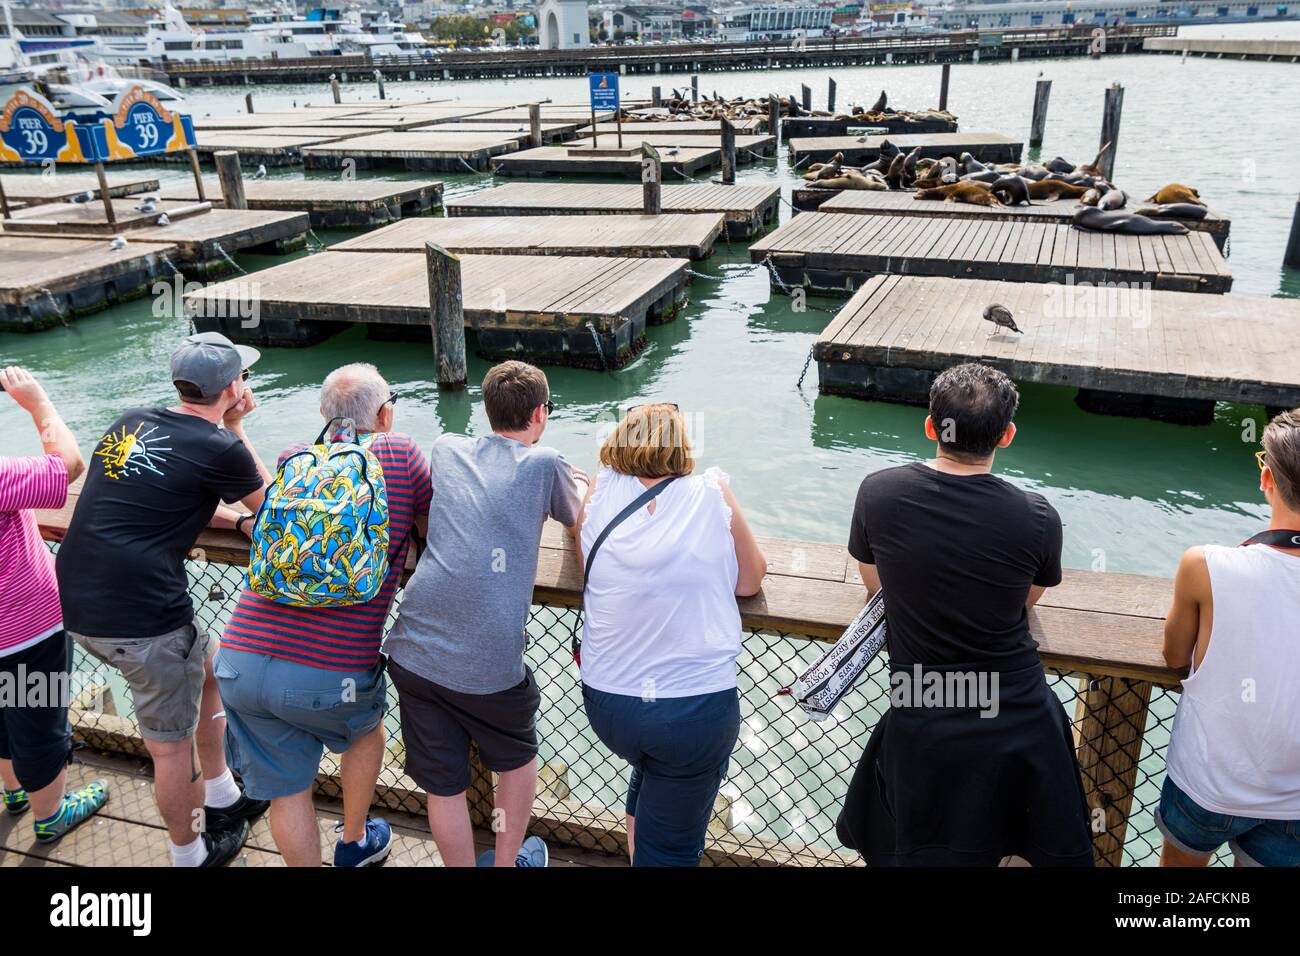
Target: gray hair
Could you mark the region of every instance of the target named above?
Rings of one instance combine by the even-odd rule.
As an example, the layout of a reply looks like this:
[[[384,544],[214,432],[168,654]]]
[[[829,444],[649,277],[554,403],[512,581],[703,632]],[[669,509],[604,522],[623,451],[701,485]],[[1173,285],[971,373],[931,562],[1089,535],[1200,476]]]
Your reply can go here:
[[[353,363],[334,370],[324,380],[321,393],[321,412],[326,419],[347,418],[353,421],[358,432],[372,432],[377,424],[377,416],[382,406],[390,397],[389,385],[374,365],[367,363]]]

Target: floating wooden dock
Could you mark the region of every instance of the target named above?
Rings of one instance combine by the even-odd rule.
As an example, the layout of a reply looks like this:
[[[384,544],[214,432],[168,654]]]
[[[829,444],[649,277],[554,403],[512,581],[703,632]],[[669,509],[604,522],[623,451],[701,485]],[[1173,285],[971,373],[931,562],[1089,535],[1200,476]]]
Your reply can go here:
[[[124,249],[112,249],[107,238],[73,238],[0,234],[0,331],[36,331],[64,323],[69,319],[147,294],[150,284],[159,276],[170,276],[174,269],[167,264],[179,255],[175,244],[156,242],[130,242]]]
[[[721,149],[720,134],[716,137],[675,134],[671,129],[663,133],[628,133],[625,129],[622,139],[624,148],[636,148],[642,143],[648,143],[660,151],[661,155],[671,148],[678,147]],[[776,155],[776,137],[768,134],[738,134],[734,137],[738,163],[745,163],[756,157],[768,157]],[[618,148],[618,136],[602,133],[596,140],[598,150]],[[567,144],[571,148],[585,148],[593,142],[589,136]]]
[[[100,195],[98,180],[94,174],[60,172],[51,176],[40,174],[0,174],[4,192],[12,205],[34,205],[65,202],[88,192],[98,199]],[[106,176],[110,198],[118,198],[159,190],[159,179],[132,173],[108,172]]]
[[[749,248],[752,262],[766,262],[776,290],[802,287],[832,294],[852,293],[869,275],[888,273],[1043,282],[1145,285],[1157,289],[1219,293],[1230,291],[1231,271],[1209,234],[1137,236],[1090,232],[1057,223],[978,219],[956,219],[811,212],[800,214]]]
[[[262,180],[244,179],[245,196],[250,209],[267,209],[308,213],[313,228],[366,228],[389,223],[407,217],[424,215],[441,205],[443,183],[437,180],[321,179],[295,179],[270,178]],[[163,200],[198,201],[198,190],[191,180],[168,187],[162,194]],[[204,177],[205,197],[216,205],[222,204],[222,192],[217,178]]]
[[[968,152],[982,163],[1011,163],[1020,161],[1023,146],[1022,142],[997,132],[974,131],[970,132],[905,135],[887,135],[799,138],[789,140],[791,162],[810,164],[829,161],[836,153],[843,153],[846,165],[860,166],[878,159],[882,142],[887,140],[905,153],[921,146],[920,156],[926,158],[958,157],[962,152]]]
[[[921,116],[913,120],[898,114],[888,114],[869,121],[865,116],[843,117],[784,117],[781,123],[783,139],[800,138],[841,137],[850,136],[850,131],[867,129],[882,130],[891,135],[911,134],[954,133],[959,129],[956,119],[935,115]]]
[[[618,176],[641,179],[643,156],[640,146],[628,143],[621,150],[611,142],[608,146],[601,141],[596,149],[589,146],[545,146],[523,150],[493,159],[492,170],[496,175],[507,176],[583,175]],[[669,146],[660,151],[664,176],[688,177],[698,172],[718,167],[721,162],[721,148]]]
[[[473,134],[440,132],[435,129],[380,133],[302,148],[302,156],[307,168],[338,169],[348,160],[354,161],[358,169],[394,166],[415,170],[464,171],[466,165],[476,171],[487,171],[492,157],[514,151],[518,145],[511,137],[490,133]]]
[[[525,146],[532,133],[526,120],[521,124],[515,120],[492,122],[473,119],[440,124],[426,129],[442,133],[460,133],[493,134],[510,137]],[[562,142],[572,137],[576,129],[576,124],[543,121],[540,125],[543,145]]]
[[[625,137],[636,135],[673,136],[687,138],[719,138],[721,134],[721,122],[716,120],[692,120],[666,121],[656,122],[626,121],[622,123],[622,130]],[[748,118],[732,121],[737,135],[755,135],[766,132],[766,119]],[[595,130],[599,138],[609,134],[617,134],[619,125],[614,122],[597,122]],[[576,132],[579,137],[586,138],[592,135],[593,129],[588,122]]]
[[[174,244],[187,276],[211,277],[237,271],[229,257],[238,251],[278,255],[304,248],[310,223],[306,213],[265,210],[211,209],[204,214],[172,221],[169,225],[138,229],[130,235],[133,243],[137,238]]]
[[[703,259],[709,256],[725,225],[721,213],[697,214],[516,217],[482,217],[427,218],[400,222],[332,246],[330,250],[368,252],[423,252],[427,241],[460,254],[510,254],[579,256],[586,255]]]
[[[1000,368],[1016,381],[1077,387],[1082,407],[1109,414],[1131,414],[1187,422],[1211,422],[1215,401],[1233,401],[1280,409],[1300,406],[1300,302],[1287,299],[1136,290],[1118,295],[1114,289],[893,275],[869,278],[820,335],[814,349],[822,392],[924,404],[935,373],[956,364],[974,360]],[[984,309],[995,302],[1009,309],[1023,334],[997,329],[981,317]]]
[[[644,344],[646,325],[673,320],[684,297],[688,259],[485,255],[460,257],[465,321],[476,333],[479,353],[488,358],[527,356],[531,361],[594,368],[619,367],[631,360]],[[313,344],[353,323],[363,323],[382,336],[427,338],[430,326],[427,263],[424,254],[328,251],[287,262],[256,273],[255,281],[221,282],[185,295],[186,309],[200,330],[218,330],[237,340],[288,346]],[[247,328],[245,317],[256,314],[256,326]]]
[[[995,207],[915,199],[915,191],[814,190],[799,191],[827,193],[814,208],[827,213],[869,214],[939,218],[965,218],[1035,222],[1045,221],[1069,224],[1080,205],[1076,199],[1063,199],[1052,201],[1035,200],[1032,205],[1004,206]],[[1221,251],[1226,248],[1231,222],[1210,211],[1203,220],[1176,220],[1192,230],[1208,233]],[[1144,204],[1130,200],[1129,209],[1134,210]],[[796,208],[803,208],[795,201]]]
[[[643,193],[640,184],[516,183],[501,185],[458,198],[445,204],[448,216],[512,216],[638,214],[643,213]],[[775,222],[780,194],[779,185],[723,185],[696,183],[663,186],[661,195],[662,211],[688,213],[718,212],[725,216],[729,237],[743,239],[756,235]]]
[[[219,150],[237,150],[241,165],[255,167],[262,164],[271,167],[298,165],[303,162],[302,150],[308,146],[337,139],[333,136],[321,136],[305,132],[301,135],[260,135],[246,131],[229,131],[229,132],[200,134],[196,151],[204,161],[211,162],[211,154]],[[172,154],[166,158],[176,162],[186,161],[184,154]]]
[[[160,215],[166,214],[170,220],[201,215],[209,208],[201,204],[159,201],[152,212],[144,212],[137,208],[141,203],[138,198],[110,200],[116,221],[109,223],[102,200],[86,203],[48,203],[15,211],[13,217],[3,223],[4,233],[19,234],[69,235],[85,237],[105,236],[110,238],[120,232],[142,229],[156,225]]]

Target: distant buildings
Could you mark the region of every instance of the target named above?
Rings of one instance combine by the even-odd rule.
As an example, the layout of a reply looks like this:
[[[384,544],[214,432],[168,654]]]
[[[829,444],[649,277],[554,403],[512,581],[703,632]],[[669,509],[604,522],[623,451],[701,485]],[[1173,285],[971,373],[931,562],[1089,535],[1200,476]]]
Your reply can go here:
[[[587,47],[590,43],[587,0],[541,0],[537,7],[536,15],[539,44],[544,49],[571,49]]]
[[[1295,16],[1295,3],[1249,0],[1108,0],[1009,0],[1009,2],[963,3],[954,4],[941,11],[938,24],[941,29],[991,29],[1111,24],[1115,23],[1172,22],[1213,19],[1246,20]]]
[[[637,5],[617,6],[605,11],[602,18],[603,32],[606,38],[617,41],[627,38],[642,41],[662,41],[693,38],[713,33],[713,16],[710,8],[702,4],[686,5]]]
[[[809,3],[788,3],[784,4],[749,5],[733,8],[720,12],[718,31],[724,40],[737,41],[792,38],[797,36],[816,37],[823,36],[830,30],[835,9],[833,5],[822,6]]]

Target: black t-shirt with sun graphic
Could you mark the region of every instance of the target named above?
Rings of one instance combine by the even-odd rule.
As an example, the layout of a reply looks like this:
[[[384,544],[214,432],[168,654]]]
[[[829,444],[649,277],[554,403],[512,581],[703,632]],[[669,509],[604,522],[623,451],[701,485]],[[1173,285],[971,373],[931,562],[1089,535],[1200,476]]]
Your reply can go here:
[[[195,416],[166,409],[134,409],[123,414],[99,441],[88,459],[86,479],[55,562],[65,628],[87,636],[118,639],[155,637],[189,624],[194,615],[183,561],[220,502],[234,503],[263,485],[257,466],[244,444],[229,432]]]

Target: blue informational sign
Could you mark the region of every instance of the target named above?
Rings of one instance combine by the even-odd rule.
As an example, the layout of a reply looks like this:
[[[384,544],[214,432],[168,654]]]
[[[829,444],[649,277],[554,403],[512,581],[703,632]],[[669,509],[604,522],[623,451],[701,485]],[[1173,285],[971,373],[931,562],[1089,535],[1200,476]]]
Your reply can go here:
[[[589,73],[591,109],[595,111],[610,111],[619,109],[619,74],[613,72]]]

